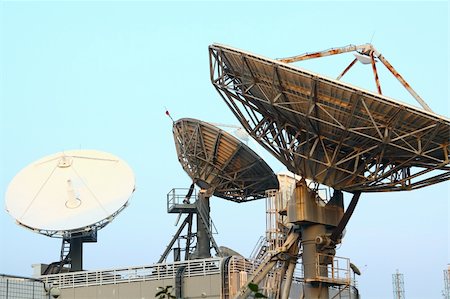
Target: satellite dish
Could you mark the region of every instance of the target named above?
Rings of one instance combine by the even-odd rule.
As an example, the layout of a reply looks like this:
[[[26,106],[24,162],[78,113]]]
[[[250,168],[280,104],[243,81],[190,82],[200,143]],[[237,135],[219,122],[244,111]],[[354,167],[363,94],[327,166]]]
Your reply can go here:
[[[299,180],[289,202],[287,213],[288,222],[297,224],[301,233],[291,229],[279,250],[295,258],[286,262],[269,259],[261,264],[257,273],[247,283],[259,283],[272,267],[283,262],[286,276],[282,294],[288,294],[301,242],[305,298],[328,298],[328,287],[323,287],[323,283],[330,285],[344,285],[328,275],[333,272],[336,245],[341,242],[342,235],[362,192],[395,191],[411,190],[450,180],[450,120],[434,113],[387,61],[372,45],[352,46],[340,48],[278,60],[271,59],[226,46],[215,44],[209,47],[211,81],[226,103],[250,135],[278,159],[291,171],[315,182],[335,188],[332,198],[323,206],[316,203],[314,191],[308,189],[305,180]],[[380,95],[296,67],[286,63],[368,48],[377,85]],[[422,106],[425,110],[404,104],[382,95],[377,76],[374,57],[378,58]],[[353,193],[353,197],[345,212],[342,190]],[[235,298],[246,298],[251,291],[244,285]],[[340,77],[359,59],[363,64],[368,60],[360,55],[344,71]],[[319,254],[326,255],[326,259],[318,258]],[[316,243],[308,241],[315,238]]]
[[[291,171],[304,177],[339,190],[355,192],[399,191],[416,189],[450,179],[450,170],[448,166],[450,147],[450,119],[353,86],[339,81],[327,78],[280,61],[267,58],[222,45],[215,44],[210,46],[211,80],[229,107],[250,135],[277,158]],[[379,59],[386,60],[375,49]]]
[[[57,153],[43,158],[27,166],[14,177],[9,186],[6,193],[6,209],[9,214],[16,219],[18,224],[43,234],[51,236],[63,236],[68,233],[73,233],[102,228],[114,218],[126,205],[135,187],[135,180],[131,168],[123,161],[111,154],[93,150],[74,150]]]
[[[231,201],[242,202],[266,197],[265,191],[271,189],[278,189],[279,184],[276,176],[266,162],[260,158],[257,154],[246,145],[230,134],[208,123],[189,118],[183,118],[174,123],[173,131],[178,158],[183,168],[198,186],[203,189],[212,190],[214,195]]]
[[[197,218],[197,241],[194,252],[188,258],[206,258],[211,256],[210,249],[212,244],[219,256],[223,254],[214,239],[212,233],[212,223],[210,219],[210,208],[209,199],[212,195],[236,202],[245,202],[266,197],[265,190],[278,189],[279,184],[276,176],[267,164],[254,152],[246,145],[235,137],[211,124],[190,118],[183,118],[173,123],[173,134],[178,158],[183,168],[197,185],[202,189],[195,203],[195,211]],[[182,230],[185,223],[189,222],[189,228],[192,224],[192,211],[189,199],[195,184],[192,184],[186,201],[187,205],[184,211],[189,214],[178,231]],[[166,257],[171,246],[170,244],[159,261]],[[171,244],[175,243],[178,233],[172,239]],[[184,210],[180,207],[180,215]],[[187,233],[190,235],[190,228]],[[190,240],[187,246],[189,248]]]

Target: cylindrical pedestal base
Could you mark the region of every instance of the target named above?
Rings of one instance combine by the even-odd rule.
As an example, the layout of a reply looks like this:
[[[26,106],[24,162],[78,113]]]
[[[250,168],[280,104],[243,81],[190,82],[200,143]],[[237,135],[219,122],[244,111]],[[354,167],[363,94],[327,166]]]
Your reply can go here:
[[[303,251],[302,258],[304,271],[305,287],[305,298],[309,299],[312,298],[328,298],[329,294],[327,286],[317,281],[317,276],[327,276],[326,268],[319,267],[317,253],[316,237],[326,234],[326,229],[325,225],[317,224],[312,225],[302,225],[301,229],[303,242],[302,240]]]
[[[196,249],[191,258],[196,258],[198,259],[211,257],[210,244],[210,238],[208,232],[209,227],[204,224],[202,220],[200,214],[201,212],[204,218],[203,220],[209,222],[210,220],[210,212],[209,197],[199,196],[198,200],[201,201],[198,205],[198,209],[202,211],[197,211],[197,242]]]

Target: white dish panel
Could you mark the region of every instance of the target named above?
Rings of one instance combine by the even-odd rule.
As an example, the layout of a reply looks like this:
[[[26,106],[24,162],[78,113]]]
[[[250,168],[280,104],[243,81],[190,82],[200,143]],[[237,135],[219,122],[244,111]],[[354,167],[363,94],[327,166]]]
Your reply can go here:
[[[125,206],[134,190],[135,186],[135,179],[132,169],[123,161],[111,154],[93,150],[74,150],[59,153],[45,157],[29,165],[19,172],[10,183],[6,193],[6,209],[10,215],[16,219],[19,224],[40,231],[50,231],[60,234],[64,232],[78,230],[93,226],[110,218]]]

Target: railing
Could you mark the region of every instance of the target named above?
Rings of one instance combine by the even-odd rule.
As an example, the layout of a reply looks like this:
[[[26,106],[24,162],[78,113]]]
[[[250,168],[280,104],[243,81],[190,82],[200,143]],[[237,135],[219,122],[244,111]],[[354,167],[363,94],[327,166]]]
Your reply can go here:
[[[242,257],[236,256],[232,256],[230,261],[229,268],[229,272],[232,273],[238,273],[244,271],[250,274],[250,275],[258,268],[259,264],[258,262],[246,259]]]
[[[316,260],[316,277],[318,281],[328,282],[334,284],[347,285],[351,285],[350,264],[350,259],[346,258],[323,254],[318,253]]]
[[[248,280],[252,279],[254,273],[258,268],[263,261],[251,260],[243,258],[244,257],[233,256],[230,260],[228,269],[229,289],[230,296],[235,295],[240,288],[245,284],[246,284]],[[270,270],[265,279],[261,284],[266,286],[264,288],[266,292],[270,292],[276,285],[275,281],[279,273],[277,268]],[[293,283],[301,284],[304,281],[303,276],[302,264],[298,264],[294,271],[293,279]]]
[[[184,204],[183,200],[185,199],[189,191],[189,188],[173,188],[168,192],[167,197],[167,210],[169,211],[176,205]],[[193,204],[197,198],[197,195],[195,189],[192,195],[191,194],[190,203]]]
[[[44,299],[48,298],[47,294],[44,287],[44,283],[40,280],[31,278],[1,274],[0,275],[0,298],[13,299]]]
[[[264,236],[260,236],[255,246],[250,254],[249,260],[258,260],[261,255],[264,255],[260,253],[264,252],[263,247],[266,247],[267,250],[266,242],[267,243],[266,239]]]
[[[68,288],[92,286],[123,283],[169,279],[175,279],[177,271],[181,266],[185,267],[184,277],[204,276],[217,274],[221,273],[221,258],[211,258],[209,259],[201,259],[170,263],[158,264],[147,266],[127,268],[93,271],[84,271],[42,276],[40,280],[52,286],[61,288]]]

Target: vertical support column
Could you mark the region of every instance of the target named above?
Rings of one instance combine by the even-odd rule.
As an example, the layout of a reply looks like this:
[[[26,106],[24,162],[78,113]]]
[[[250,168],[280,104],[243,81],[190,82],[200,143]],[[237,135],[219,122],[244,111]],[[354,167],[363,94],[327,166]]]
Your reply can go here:
[[[71,260],[71,270],[74,271],[82,271],[83,269],[83,239],[81,238],[73,238],[73,236],[70,240],[70,251],[69,256]]]
[[[302,258],[304,271],[305,287],[305,298],[328,298],[328,286],[322,286],[320,282],[315,282],[318,275],[327,277],[327,269],[325,264],[323,267],[318,267],[319,265],[317,258],[317,253],[316,237],[326,234],[326,226],[322,224],[313,224],[309,225],[305,224],[301,225],[302,243],[303,249]]]
[[[210,207],[209,196],[205,195],[203,192],[199,194],[198,202],[199,200],[198,207],[199,210],[197,214],[197,244],[196,249],[192,257],[199,258],[206,258],[211,257],[210,246],[210,239],[208,234],[209,226],[205,224],[210,222]],[[200,213],[203,215],[205,223],[202,221]]]

